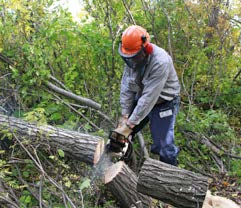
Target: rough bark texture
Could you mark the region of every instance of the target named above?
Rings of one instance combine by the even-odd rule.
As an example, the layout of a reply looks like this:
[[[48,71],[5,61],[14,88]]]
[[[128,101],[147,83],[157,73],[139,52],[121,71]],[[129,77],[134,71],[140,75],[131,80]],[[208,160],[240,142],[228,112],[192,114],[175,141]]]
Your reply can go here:
[[[107,170],[105,176],[105,184],[116,199],[120,204],[120,206],[124,208],[135,207],[141,207],[145,208],[150,207],[151,203],[151,198],[142,194],[137,192],[136,188],[137,182],[137,177],[133,171],[122,161],[119,161],[113,165],[108,169]]]
[[[169,204],[179,208],[201,208],[207,191],[208,185],[208,178],[198,174],[173,166],[167,164],[159,161],[148,158],[144,163],[140,172],[137,187],[137,191],[141,193],[145,194]]]
[[[87,163],[92,165],[97,163],[100,157],[104,150],[104,140],[101,138],[96,136],[85,134],[80,133],[73,131],[58,128],[48,125],[40,125],[32,123],[27,122],[13,117],[10,117],[0,114],[0,130],[8,130],[15,133],[21,138],[25,137],[29,138],[33,140],[36,139],[40,139],[50,143],[53,147],[62,149],[65,152],[70,156],[76,159]]]

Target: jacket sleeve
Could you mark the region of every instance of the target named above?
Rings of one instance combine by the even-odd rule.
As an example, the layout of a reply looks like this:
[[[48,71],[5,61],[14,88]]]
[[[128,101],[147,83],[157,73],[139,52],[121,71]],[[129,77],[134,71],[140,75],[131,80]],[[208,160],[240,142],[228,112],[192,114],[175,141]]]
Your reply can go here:
[[[128,115],[130,114],[132,110],[135,97],[135,93],[132,88],[131,90],[130,83],[130,79],[128,69],[129,68],[125,67],[121,82],[120,100],[120,103],[122,111],[122,115]]]
[[[163,88],[167,80],[169,74],[170,68],[170,63],[165,63],[161,64],[157,62],[152,66],[152,69],[148,78],[143,84],[144,84],[144,88],[141,96],[138,101],[137,105],[134,110],[129,119],[130,122],[136,125],[140,123],[140,121],[144,119],[150,112],[156,103]]]

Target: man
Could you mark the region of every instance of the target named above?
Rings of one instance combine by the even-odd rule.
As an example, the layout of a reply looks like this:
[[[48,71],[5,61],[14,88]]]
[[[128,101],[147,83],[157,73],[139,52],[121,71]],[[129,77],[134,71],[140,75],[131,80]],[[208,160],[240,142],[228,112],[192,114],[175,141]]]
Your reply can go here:
[[[121,42],[118,51],[126,64],[124,70],[121,85],[120,102],[122,110],[122,116],[118,126],[115,131],[127,137],[132,134],[133,135],[140,131],[149,120],[150,122],[150,127],[153,143],[151,147],[151,152],[160,156],[160,160],[171,165],[177,165],[177,156],[180,149],[174,145],[174,125],[180,101],[179,95],[180,91],[180,87],[177,75],[171,58],[165,50],[159,47],[154,44],[150,43],[150,37],[147,31],[143,28],[139,26],[134,25],[129,27],[123,32]]]

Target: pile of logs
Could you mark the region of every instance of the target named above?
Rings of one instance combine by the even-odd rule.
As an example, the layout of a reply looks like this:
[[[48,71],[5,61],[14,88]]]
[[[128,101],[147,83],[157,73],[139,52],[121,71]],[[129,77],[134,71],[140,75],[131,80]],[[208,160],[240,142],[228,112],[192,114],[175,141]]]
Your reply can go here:
[[[104,182],[110,191],[122,207],[126,208],[131,207],[141,208],[152,207],[152,198],[159,200],[179,208],[189,208],[208,207],[208,205],[203,206],[210,180],[205,176],[152,159],[148,158],[145,161],[138,176],[122,161],[115,163],[108,168],[105,173]],[[71,157],[91,165],[96,165],[99,161],[104,151],[104,139],[100,137],[91,135],[84,134],[77,132],[58,128],[48,125],[40,125],[28,122],[12,117],[7,116],[0,114],[0,130],[7,130],[13,134],[17,134],[20,139],[24,139],[26,137],[33,139],[40,139],[47,142],[55,148],[60,148]]]
[[[198,174],[166,164],[162,162],[148,158],[144,163],[138,177],[121,161],[113,165],[106,171],[105,178],[105,184],[116,197],[123,207],[128,207],[135,206],[137,202],[141,202],[143,204],[135,207],[150,207],[150,200],[152,199],[145,196],[149,196],[172,205],[179,208],[194,208],[201,207],[205,198],[208,186],[208,178]]]

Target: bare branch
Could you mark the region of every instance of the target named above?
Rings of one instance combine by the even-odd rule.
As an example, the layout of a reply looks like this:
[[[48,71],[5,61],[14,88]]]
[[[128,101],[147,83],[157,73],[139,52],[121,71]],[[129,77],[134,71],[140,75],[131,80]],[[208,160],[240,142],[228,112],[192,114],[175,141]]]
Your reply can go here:
[[[241,74],[241,67],[238,72],[233,79],[234,82]]]
[[[11,73],[8,73],[0,77],[0,79],[2,79],[6,77],[7,76],[11,75]]]
[[[56,78],[55,77],[51,75],[50,78],[51,79],[61,86],[63,88],[66,90],[68,90],[68,88],[61,82]]]
[[[14,62],[11,60],[6,56],[1,53],[0,54],[0,60],[1,60],[6,63],[10,65],[10,66],[14,66]]]
[[[94,101],[90,99],[79,96],[71,92],[58,87],[50,82],[48,82],[46,83],[47,87],[56,92],[67,97],[75,100],[79,102],[84,105],[88,106],[97,110],[100,110],[101,106],[99,103],[97,103]]]
[[[92,122],[85,116],[80,112],[78,111],[68,103],[66,102],[62,99],[56,95],[52,93],[52,95],[56,97],[56,98],[62,102],[72,110],[82,117],[91,125],[98,130],[99,130],[101,129]]]
[[[164,4],[162,1],[162,10],[167,20],[168,24],[168,46],[169,50],[168,48],[171,57],[173,58],[172,47],[171,38],[172,30],[171,21],[169,16],[165,8],[164,9]]]
[[[225,155],[232,158],[241,159],[241,156],[231,154],[227,151],[217,145],[210,141],[212,139],[207,138],[205,135],[192,132],[182,132],[186,135],[192,138],[194,138],[198,140],[203,144],[204,144],[213,152],[217,155]]]
[[[7,185],[0,179],[0,203],[3,207],[4,205],[8,208],[18,208],[19,206],[17,199],[16,201],[16,196],[12,196],[12,190],[8,190],[9,188],[10,187],[6,188],[5,186]]]
[[[59,184],[52,178],[46,173],[41,163],[39,163],[40,161],[37,156],[36,160],[35,158],[22,143],[14,133],[12,133],[14,137],[18,142],[20,145],[33,161],[38,169],[40,170],[43,175],[44,173],[44,175],[55,187],[59,189],[66,198],[70,204],[73,208],[77,208],[76,207],[73,203],[71,199],[69,197],[65,192],[63,189],[62,185]]]
[[[124,0],[122,0],[122,2],[128,14],[129,15],[132,22],[132,23],[136,25],[136,23],[128,7],[127,6],[126,1]]]
[[[18,173],[19,179],[24,185],[26,185],[27,190],[33,195],[36,200],[40,200],[39,199],[38,193],[37,195],[30,187],[28,183],[24,180],[20,171],[17,165],[15,163],[15,167]],[[41,208],[43,204],[43,207],[48,208],[48,207],[42,200],[38,202],[40,203],[38,204],[41,204]]]

